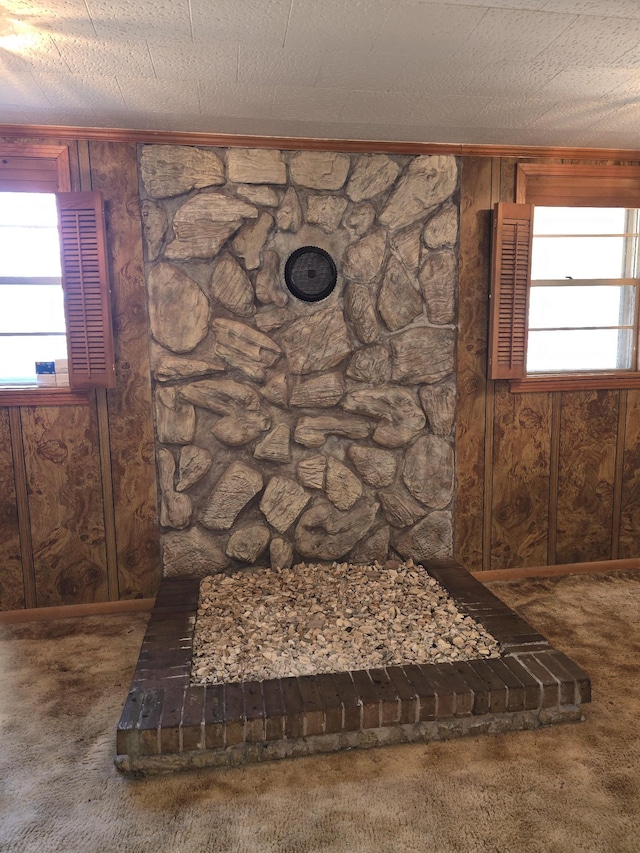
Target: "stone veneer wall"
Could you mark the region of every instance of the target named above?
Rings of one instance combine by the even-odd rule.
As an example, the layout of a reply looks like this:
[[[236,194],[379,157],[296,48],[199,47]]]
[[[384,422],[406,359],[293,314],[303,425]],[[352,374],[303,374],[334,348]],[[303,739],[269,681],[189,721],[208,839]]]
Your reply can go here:
[[[458,165],[454,157],[363,155],[149,145],[140,148],[140,174],[149,306],[164,574],[200,574],[257,562],[286,567],[297,559],[366,562],[398,554],[415,560],[451,556],[454,471],[455,347],[458,214]],[[338,268],[338,285],[328,298],[312,305],[290,295],[284,282],[284,265],[292,250],[308,245],[321,247],[332,255]]]

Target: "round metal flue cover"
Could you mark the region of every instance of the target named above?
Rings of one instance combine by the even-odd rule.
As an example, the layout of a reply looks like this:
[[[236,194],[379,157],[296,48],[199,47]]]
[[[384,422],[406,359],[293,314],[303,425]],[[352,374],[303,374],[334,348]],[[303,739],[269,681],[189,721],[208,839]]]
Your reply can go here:
[[[335,287],[337,279],[337,273],[336,266],[331,256],[323,249],[311,246],[305,246],[294,251],[289,257],[285,266],[285,283],[292,294],[303,301],[316,302],[328,297]]]

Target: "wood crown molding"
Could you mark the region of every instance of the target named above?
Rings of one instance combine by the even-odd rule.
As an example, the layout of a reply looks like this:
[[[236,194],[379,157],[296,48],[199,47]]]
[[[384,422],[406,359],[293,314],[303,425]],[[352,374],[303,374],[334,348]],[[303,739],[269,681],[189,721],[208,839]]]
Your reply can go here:
[[[114,128],[101,128],[0,124],[0,137],[29,137],[79,140],[99,140],[109,142],[129,142],[217,147],[270,148],[285,150],[313,150],[358,153],[425,154],[440,154],[472,157],[521,157],[534,158],[549,157],[571,159],[640,161],[640,149],[622,149],[546,146],[529,146],[453,143],[436,143],[291,137],[276,137],[194,132],[137,130]]]

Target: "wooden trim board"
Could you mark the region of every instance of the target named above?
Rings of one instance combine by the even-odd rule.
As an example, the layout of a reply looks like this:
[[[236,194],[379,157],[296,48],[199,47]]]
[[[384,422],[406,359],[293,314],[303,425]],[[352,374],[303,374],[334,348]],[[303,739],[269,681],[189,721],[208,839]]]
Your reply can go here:
[[[556,577],[578,574],[584,574],[620,571],[635,571],[640,570],[640,558],[623,559],[555,565],[472,572],[473,576],[484,583],[495,581],[507,581],[533,578]]]
[[[57,606],[0,612],[0,624],[10,624],[33,621],[46,621],[55,619],[137,612],[149,611],[153,609],[155,598],[147,598],[74,605]]]
[[[215,133],[139,130],[119,128],[94,128],[71,126],[49,126],[0,124],[0,137],[32,137],[62,139],[82,139],[124,142],[221,147],[274,148],[284,150],[312,150],[366,153],[378,152],[404,154],[452,154],[458,156],[499,157],[549,157],[590,160],[594,159],[640,161],[640,149],[530,146],[453,143],[429,143],[414,141],[399,141],[257,136]]]

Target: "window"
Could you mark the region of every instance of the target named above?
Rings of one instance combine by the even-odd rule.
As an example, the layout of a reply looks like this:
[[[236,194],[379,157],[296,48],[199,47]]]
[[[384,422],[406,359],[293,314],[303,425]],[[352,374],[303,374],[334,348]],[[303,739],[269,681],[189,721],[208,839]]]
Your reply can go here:
[[[525,165],[519,168],[518,196],[538,203],[497,204],[494,226],[490,338],[490,378],[510,379],[512,390],[640,386],[638,359],[639,316],[639,245],[640,169],[632,167],[610,167]]]
[[[36,388],[35,363],[68,359],[69,387],[78,390],[115,387],[115,379],[104,216],[100,193],[55,192],[59,186],[69,186],[60,167],[60,149],[45,148],[40,153],[35,146],[24,150],[16,146],[0,146],[0,156],[10,149],[11,155],[0,157],[0,373],[0,404],[42,401],[51,388]],[[62,398],[54,394],[50,402],[56,402]]]
[[[0,317],[0,387],[36,387],[37,381],[35,363],[67,359],[66,330],[60,260],[60,247],[55,193],[39,193],[0,192],[0,299],[2,306]]]

